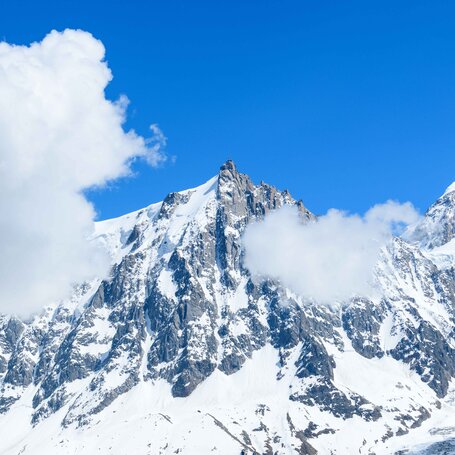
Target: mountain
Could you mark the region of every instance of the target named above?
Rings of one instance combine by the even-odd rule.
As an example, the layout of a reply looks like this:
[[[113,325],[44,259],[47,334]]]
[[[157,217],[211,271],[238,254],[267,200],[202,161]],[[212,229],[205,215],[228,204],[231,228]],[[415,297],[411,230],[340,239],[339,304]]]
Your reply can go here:
[[[405,235],[409,241],[418,243],[422,249],[434,249],[439,247],[446,246],[455,238],[455,182],[448,187],[443,195],[429,208],[421,222],[411,227]]]
[[[5,315],[0,317],[0,453],[5,454],[261,454],[362,454],[447,453],[455,438],[455,260],[451,250],[454,234],[455,191],[448,191],[431,207],[419,223],[384,247],[375,273],[382,292],[375,296],[361,296],[331,307],[310,302],[274,281],[253,279],[243,263],[242,234],[247,224],[284,205],[296,206],[303,222],[316,219],[303,203],[265,183],[256,185],[228,160],[213,179],[194,189],[169,194],[163,201],[117,219],[97,223],[93,240],[106,246],[113,262],[110,277],[78,285],[70,299],[51,305],[29,322]]]

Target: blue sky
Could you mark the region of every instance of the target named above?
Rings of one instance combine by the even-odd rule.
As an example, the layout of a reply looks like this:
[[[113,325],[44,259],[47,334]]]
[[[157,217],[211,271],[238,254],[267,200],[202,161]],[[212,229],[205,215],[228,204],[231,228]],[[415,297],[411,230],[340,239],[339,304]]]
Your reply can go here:
[[[221,163],[230,158],[256,181],[264,180],[292,193],[318,215],[333,207],[362,213],[372,205],[390,199],[410,201],[423,211],[454,180],[455,158],[455,3],[447,1],[337,1],[143,1],[13,2],[0,0],[0,36],[11,43],[23,44],[42,39],[50,29],[80,28],[91,32],[104,43],[114,79],[107,91],[112,99],[125,92],[131,101],[129,126],[146,135],[149,123],[158,123],[168,138],[167,153],[177,159],[155,170],[139,163],[135,167],[136,177],[116,181],[108,189],[89,192],[101,219],[116,216],[162,199],[168,192],[198,185],[216,173]]]

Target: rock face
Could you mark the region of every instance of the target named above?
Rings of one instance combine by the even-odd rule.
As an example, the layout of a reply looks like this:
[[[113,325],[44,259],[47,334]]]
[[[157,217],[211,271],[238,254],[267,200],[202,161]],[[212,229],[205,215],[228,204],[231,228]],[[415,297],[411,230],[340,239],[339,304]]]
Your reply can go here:
[[[243,263],[242,234],[248,224],[285,205],[296,206],[303,223],[317,219],[288,193],[263,183],[256,185],[229,160],[214,178],[198,188],[168,195],[164,201],[120,218],[97,223],[94,241],[106,245],[112,257],[111,278],[78,285],[71,299],[49,307],[29,323],[7,316],[0,317],[0,428],[18,427],[0,442],[0,453],[81,453],[202,453],[335,454],[358,453],[390,453],[409,437],[440,435],[430,424],[422,434],[422,423],[450,419],[455,433],[454,381],[455,373],[455,260],[445,252],[443,262],[433,249],[449,243],[454,236],[455,193],[449,191],[432,206],[420,223],[406,234],[406,240],[395,238],[383,251],[375,273],[381,292],[374,296],[359,296],[341,305],[322,306],[309,302],[274,281],[253,279]],[[83,443],[74,436],[84,433]]]

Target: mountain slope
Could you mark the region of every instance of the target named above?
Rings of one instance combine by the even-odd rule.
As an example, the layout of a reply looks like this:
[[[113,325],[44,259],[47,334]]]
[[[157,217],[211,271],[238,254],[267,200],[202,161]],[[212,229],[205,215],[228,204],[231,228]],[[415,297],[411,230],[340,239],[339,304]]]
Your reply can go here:
[[[241,236],[247,224],[284,205],[296,205],[304,223],[315,218],[299,201],[267,184],[255,185],[230,162],[226,162],[217,176],[195,189],[169,194],[164,201],[120,218],[97,223],[93,241],[106,245],[113,261],[110,278],[80,285],[70,300],[51,306],[29,323],[4,315],[0,320],[0,406],[0,453],[151,453],[237,453],[302,454],[391,453],[406,446],[444,439],[455,433],[455,284],[454,257],[438,250],[451,242],[455,201],[445,195],[427,212],[422,223],[403,239],[396,239],[383,250],[376,274],[382,290],[381,297],[363,296],[333,307],[315,305],[273,281],[254,281],[244,266]]]

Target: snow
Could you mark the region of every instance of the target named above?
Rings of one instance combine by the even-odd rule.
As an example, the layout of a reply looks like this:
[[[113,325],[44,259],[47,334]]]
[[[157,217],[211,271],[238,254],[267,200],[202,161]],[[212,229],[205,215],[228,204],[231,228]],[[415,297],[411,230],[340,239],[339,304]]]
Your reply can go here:
[[[158,278],[158,283],[159,287],[163,294],[165,296],[171,299],[175,298],[175,294],[177,291],[177,287],[173,279],[171,271],[167,269],[163,269],[160,274]]]
[[[225,304],[228,306],[231,311],[235,313],[240,309],[248,307],[248,295],[246,294],[245,287],[247,282],[247,278],[242,278],[239,285],[234,291],[229,293],[224,296],[225,300]]]
[[[158,202],[145,208],[117,218],[101,221],[95,223],[95,232],[92,238],[106,248],[111,257],[111,264],[118,264],[124,256],[130,251],[131,246],[125,245],[134,227],[139,224],[144,223],[153,219],[159,211],[163,202]]]
[[[454,182],[448,186],[445,191],[444,194],[445,195],[447,194],[455,191],[455,182]]]
[[[162,380],[142,382],[99,414],[90,430],[73,427],[63,430],[59,426],[59,420],[66,410],[62,410],[39,424],[36,431],[27,432],[31,409],[29,405],[16,407],[13,416],[17,431],[8,434],[8,443],[0,441],[3,455],[16,454],[22,449],[24,454],[46,453],[50,454],[73,453],[81,454],[102,453],[119,454],[131,453],[172,454],[179,449],[186,454],[215,453],[239,453],[239,444],[216,424],[214,419],[223,423],[234,436],[242,440],[241,432],[243,426],[249,427],[259,425],[257,419],[247,420],[242,416],[256,416],[257,407],[269,398],[269,418],[284,418],[291,405],[287,397],[289,382],[276,380],[277,367],[264,369],[264,365],[277,365],[279,353],[269,345],[254,354],[250,362],[238,372],[229,377],[218,371],[211,376],[189,397],[181,399],[172,398],[169,384]],[[33,394],[31,390],[21,401],[29,403]],[[0,419],[0,423],[4,429],[4,419]],[[260,439],[252,444],[262,444]]]
[[[425,252],[425,255],[437,265],[439,269],[448,269],[455,266],[455,237],[447,243],[433,249],[433,250]]]
[[[205,224],[207,218],[205,213],[205,209],[208,203],[213,199],[216,192],[217,177],[214,177],[204,184],[194,189],[188,190],[180,193],[189,196],[189,201],[185,204],[178,205],[172,217],[172,222],[170,223],[166,233],[168,242],[174,246],[178,245],[182,236],[185,232],[186,225],[191,221],[195,222],[200,226]]]

